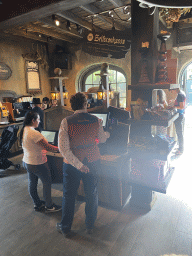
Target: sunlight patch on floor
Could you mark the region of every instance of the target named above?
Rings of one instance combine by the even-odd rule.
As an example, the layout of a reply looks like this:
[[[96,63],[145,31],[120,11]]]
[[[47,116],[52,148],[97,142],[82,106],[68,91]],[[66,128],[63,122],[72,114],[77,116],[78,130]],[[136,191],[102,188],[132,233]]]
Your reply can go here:
[[[174,173],[171,181],[168,188],[167,194],[185,203],[190,207],[192,208],[192,188],[191,184],[192,180],[192,166],[191,162],[192,156],[192,117],[192,106],[190,106],[186,109],[185,122],[185,129],[184,138],[185,146],[183,155],[182,155],[176,159],[172,162],[173,166],[175,166],[175,171]]]

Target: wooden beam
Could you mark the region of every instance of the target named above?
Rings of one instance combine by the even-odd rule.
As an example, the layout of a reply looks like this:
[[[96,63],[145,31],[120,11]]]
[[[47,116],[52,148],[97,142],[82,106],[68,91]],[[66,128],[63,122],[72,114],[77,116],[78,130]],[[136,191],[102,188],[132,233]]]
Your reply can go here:
[[[43,27],[39,25],[35,25],[30,23],[30,24],[25,25],[26,29],[30,29],[34,32],[35,32],[46,35],[46,36],[50,36],[54,38],[63,38],[61,39],[69,42],[73,42],[73,40],[65,34],[62,34],[65,33],[61,30],[62,33],[59,33],[56,31],[54,31],[48,28]],[[81,36],[80,38],[82,38]]]
[[[57,16],[68,20],[73,23],[77,24],[82,27],[86,28],[86,29],[91,31],[92,29],[92,24],[91,24],[85,20],[82,19],[71,12],[67,11],[69,12],[64,11],[66,12],[61,12],[63,13],[59,12],[55,13],[56,15]],[[98,31],[101,30],[98,26],[97,29]]]
[[[47,29],[46,31],[40,27],[32,25],[27,25],[29,26],[24,27],[23,31],[22,29],[13,28],[5,31],[3,32],[8,33],[16,35],[23,36],[29,38],[31,38],[32,35],[33,37],[32,39],[40,41],[42,41],[42,38],[35,34],[36,33],[46,36],[46,43],[48,37],[52,37],[52,38],[60,40],[65,41],[72,43],[75,43],[75,40],[73,40],[70,38],[56,32],[50,31]]]
[[[155,84],[155,75],[158,58],[158,47],[157,36],[159,32],[159,13],[157,8],[153,16],[148,14],[148,9],[139,7],[139,2],[132,0],[131,12],[132,14],[132,28],[131,51],[131,85],[136,85],[139,81],[141,73],[141,68],[143,64],[140,51],[142,47],[142,42],[149,42],[149,51],[147,57],[147,68],[149,79],[151,84]]]
[[[22,25],[28,22],[34,21],[38,19],[40,19],[58,12],[63,11],[69,10],[77,7],[92,3],[96,2],[96,0],[65,0],[63,1],[62,1],[45,6],[41,8],[33,10],[27,13],[22,14],[13,18],[0,22],[0,29],[4,29],[8,28],[12,26]]]
[[[85,6],[80,6],[80,8],[89,13],[92,15],[99,13],[100,11],[99,9],[93,6],[87,5]],[[113,25],[113,22],[111,18],[109,16],[109,18],[105,16],[106,17],[99,15],[97,15],[97,18],[101,20],[102,22],[106,23],[106,22],[112,25]],[[121,30],[125,29],[124,28],[124,26],[120,24],[118,24],[115,20],[115,28]]]
[[[72,30],[67,29],[66,26],[64,26],[61,22],[60,26],[56,26],[54,22],[53,23],[52,19],[48,18],[44,18],[40,20],[38,20],[48,26],[53,28],[60,32],[61,33],[68,34],[68,35],[80,38],[84,38],[73,28],[70,29]]]
[[[23,31],[24,32],[20,31],[12,31],[11,33],[5,32],[3,33],[8,35],[20,37],[20,41],[22,36],[23,37],[27,39],[31,39],[37,41],[44,42],[42,43],[47,43],[47,39],[40,37],[38,35],[30,33],[27,33],[27,34]]]

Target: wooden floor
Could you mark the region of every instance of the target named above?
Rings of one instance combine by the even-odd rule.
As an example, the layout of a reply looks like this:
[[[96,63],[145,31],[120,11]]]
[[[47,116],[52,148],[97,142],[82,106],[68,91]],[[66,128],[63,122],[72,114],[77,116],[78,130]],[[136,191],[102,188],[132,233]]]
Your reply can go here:
[[[192,124],[189,117],[192,116],[192,107],[187,108],[187,116],[185,134],[185,152],[181,157],[173,162],[176,168],[168,190],[168,194],[163,194],[157,193],[157,200],[150,212],[143,214],[135,211],[127,206],[120,211],[117,211],[99,207],[98,216],[95,231],[93,235],[87,235],[85,232],[84,217],[84,203],[77,202],[76,207],[76,211],[73,225],[73,229],[77,231],[77,235],[71,239],[66,239],[56,231],[55,224],[61,220],[61,212],[48,214],[44,213],[35,212],[27,190],[27,174],[23,171],[19,172],[9,171],[9,176],[0,179],[0,256],[34,256],[38,255],[55,256],[154,256],[167,255],[192,256],[192,169],[191,162]],[[53,185],[52,194],[54,202],[61,204],[62,194],[62,189],[61,185]],[[39,184],[39,193],[42,197],[42,184]]]

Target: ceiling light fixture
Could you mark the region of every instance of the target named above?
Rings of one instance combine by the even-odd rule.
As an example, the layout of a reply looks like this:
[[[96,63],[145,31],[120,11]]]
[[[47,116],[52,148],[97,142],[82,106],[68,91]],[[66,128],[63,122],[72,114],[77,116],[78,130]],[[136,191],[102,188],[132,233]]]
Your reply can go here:
[[[112,17],[113,19],[114,15],[112,13],[112,11],[109,11],[109,17]]]
[[[82,35],[83,29],[80,25],[76,24],[77,30],[77,31],[80,35],[81,33]]]
[[[125,6],[123,9],[123,13],[126,14],[130,14],[130,7],[129,6]]]
[[[130,5],[125,5],[118,7],[117,7],[113,9],[108,10],[101,12],[93,14],[87,16],[86,18],[92,18],[97,16],[98,15],[108,15],[108,16],[113,18],[114,17],[114,13],[117,15],[115,11],[118,10],[122,10],[123,12],[127,12],[123,14],[130,14],[130,6],[132,5],[128,4]],[[125,21],[127,21],[126,19]]]
[[[48,37],[47,38],[47,42],[48,42],[52,41],[52,37],[50,36]]]
[[[52,18],[56,26],[60,26],[60,22],[56,17],[55,15],[52,15]]]
[[[70,23],[70,22],[71,21],[67,20],[66,28],[69,30],[71,30]]]

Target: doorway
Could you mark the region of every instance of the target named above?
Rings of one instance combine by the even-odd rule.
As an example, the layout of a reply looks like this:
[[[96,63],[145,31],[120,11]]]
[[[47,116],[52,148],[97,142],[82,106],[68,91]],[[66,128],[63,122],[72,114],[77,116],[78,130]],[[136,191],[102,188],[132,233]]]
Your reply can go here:
[[[192,62],[191,62],[182,70],[179,81],[182,88],[180,89],[183,89],[186,93],[186,103],[188,106],[192,106]]]

